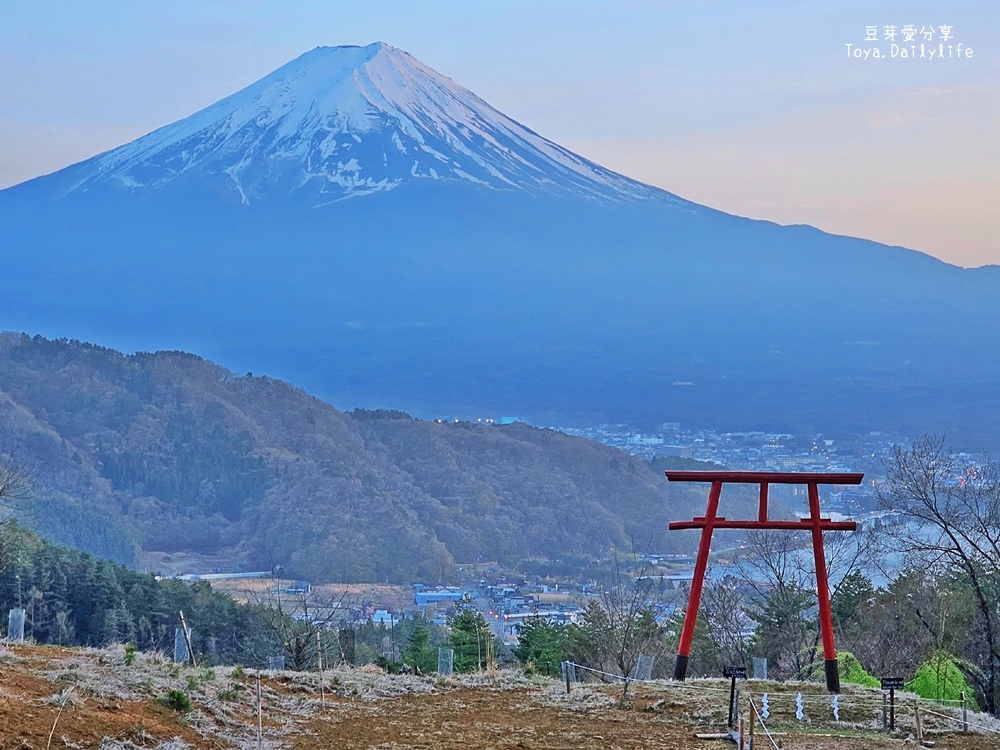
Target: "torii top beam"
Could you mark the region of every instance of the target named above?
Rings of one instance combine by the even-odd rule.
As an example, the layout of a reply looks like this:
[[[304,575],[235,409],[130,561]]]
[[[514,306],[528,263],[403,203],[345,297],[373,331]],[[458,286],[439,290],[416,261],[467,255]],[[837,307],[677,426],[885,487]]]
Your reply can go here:
[[[806,473],[743,471],[666,471],[668,481],[687,482],[707,482],[720,487],[725,483],[759,484],[760,488],[760,500],[757,520],[732,520],[721,517],[713,517],[710,522],[706,517],[697,517],[690,521],[670,522],[669,530],[676,530],[711,527],[717,528],[762,529],[808,529],[852,531],[858,527],[855,521],[833,521],[827,518],[820,518],[818,508],[810,517],[795,521],[768,520],[768,485],[773,484],[804,484],[814,489],[817,485],[860,485],[864,477],[863,473]]]
[[[665,471],[668,481],[689,482],[704,482],[786,484],[861,485],[864,473],[808,472],[724,471],[672,471]]]

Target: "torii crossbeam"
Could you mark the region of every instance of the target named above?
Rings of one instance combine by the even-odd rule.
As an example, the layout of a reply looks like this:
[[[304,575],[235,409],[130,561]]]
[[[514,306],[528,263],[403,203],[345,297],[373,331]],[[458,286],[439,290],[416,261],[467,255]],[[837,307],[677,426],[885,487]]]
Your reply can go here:
[[[698,528],[702,530],[697,557],[674,668],[674,680],[685,679],[713,533],[715,529],[786,529],[811,531],[816,571],[820,626],[823,645],[827,688],[832,693],[840,693],[839,671],[834,642],[828,581],[822,532],[829,530],[855,531],[858,525],[853,521],[837,522],[821,517],[818,485],[860,485],[864,477],[862,473],[754,472],[750,471],[666,471],[666,478],[673,482],[702,482],[711,483],[705,516],[688,521],[672,522],[667,527],[671,530]],[[794,521],[768,520],[768,488],[770,484],[807,485],[810,517]],[[760,489],[757,520],[730,520],[717,515],[722,486],[726,482],[758,484]]]

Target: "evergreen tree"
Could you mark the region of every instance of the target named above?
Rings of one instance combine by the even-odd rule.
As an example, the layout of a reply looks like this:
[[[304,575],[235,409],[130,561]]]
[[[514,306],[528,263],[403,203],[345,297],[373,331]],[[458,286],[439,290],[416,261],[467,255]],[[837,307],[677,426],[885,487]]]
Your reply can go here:
[[[523,622],[520,628],[518,644],[514,652],[519,661],[526,665],[532,664],[539,673],[549,676],[560,676],[560,663],[565,659],[568,636],[566,627],[559,623],[554,623],[536,616]]]
[[[854,571],[841,582],[831,600],[831,612],[834,625],[841,636],[851,636],[857,634],[860,629],[860,617],[871,604],[874,594],[874,587],[872,581],[859,571]]]
[[[814,593],[789,586],[774,588],[756,610],[751,613],[758,626],[751,642],[751,652],[768,658],[769,670],[781,678],[807,679],[812,676],[818,623],[813,613],[815,598]]]
[[[407,646],[402,655],[404,663],[417,667],[422,673],[428,673],[437,670],[437,650],[430,645],[430,632],[426,620],[416,618]]]
[[[449,618],[448,624],[451,631],[448,644],[454,651],[454,671],[461,673],[477,671],[486,667],[493,650],[493,639],[487,623],[480,612],[467,608],[463,608]]]
[[[28,615],[28,635],[41,643],[100,646],[113,642],[130,642],[143,649],[171,648],[180,609],[196,627],[192,647],[202,663],[258,663],[275,648],[257,609],[239,604],[226,595],[213,592],[207,581],[189,585],[177,580],[158,581],[149,575],[137,573],[113,562],[97,560],[90,555],[55,545],[10,522],[3,527],[2,541],[7,555],[0,563],[0,610],[24,606]]]

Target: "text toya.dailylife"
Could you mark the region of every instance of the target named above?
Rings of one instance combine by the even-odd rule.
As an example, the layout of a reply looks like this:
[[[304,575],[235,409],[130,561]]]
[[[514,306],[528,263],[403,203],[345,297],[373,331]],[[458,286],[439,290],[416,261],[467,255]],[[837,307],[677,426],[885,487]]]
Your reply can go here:
[[[956,59],[971,59],[973,55],[973,49],[961,43],[946,45],[942,43],[935,45],[916,44],[910,45],[890,44],[888,53],[878,46],[864,47],[845,42],[846,51],[849,58],[865,60],[870,59],[916,59],[933,60]]]

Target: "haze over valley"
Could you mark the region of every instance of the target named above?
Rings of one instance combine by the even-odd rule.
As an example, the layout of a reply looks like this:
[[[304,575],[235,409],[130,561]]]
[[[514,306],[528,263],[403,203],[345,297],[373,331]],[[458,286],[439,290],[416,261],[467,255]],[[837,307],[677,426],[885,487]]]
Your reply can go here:
[[[285,379],[339,406],[397,408],[427,419],[442,414],[519,414],[539,423],[583,427],[606,422],[657,424],[667,421],[732,430],[946,433],[966,445],[990,444],[1000,362],[993,332],[1000,321],[998,268],[962,269],[903,248],[730,216],[606,170],[535,133],[402,51],[379,42],[365,47],[316,48],[217,104],[115,150],[0,192],[0,220],[6,228],[0,256],[17,283],[8,297],[5,328],[92,341],[128,351],[183,348],[241,372],[261,372]]]

